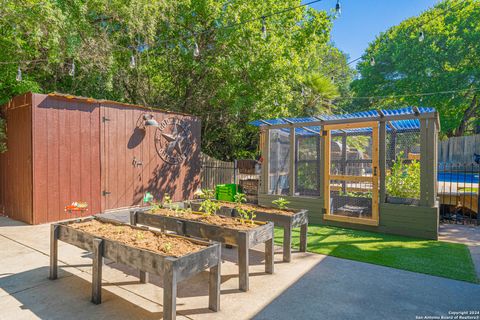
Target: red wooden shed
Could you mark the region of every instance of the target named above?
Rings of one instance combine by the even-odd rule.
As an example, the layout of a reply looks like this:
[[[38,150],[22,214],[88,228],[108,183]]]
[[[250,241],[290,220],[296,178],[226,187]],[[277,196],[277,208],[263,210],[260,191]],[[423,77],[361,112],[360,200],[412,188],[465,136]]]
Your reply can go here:
[[[27,93],[14,98],[0,109],[7,122],[7,152],[0,154],[0,212],[14,219],[33,224],[43,223],[108,211],[114,209],[141,205],[144,193],[148,191],[158,199],[168,192],[175,201],[191,198],[200,181],[200,143],[201,121],[194,116],[110,101],[63,95],[54,93],[50,95]],[[65,206],[77,201],[88,202],[88,212],[65,212]]]

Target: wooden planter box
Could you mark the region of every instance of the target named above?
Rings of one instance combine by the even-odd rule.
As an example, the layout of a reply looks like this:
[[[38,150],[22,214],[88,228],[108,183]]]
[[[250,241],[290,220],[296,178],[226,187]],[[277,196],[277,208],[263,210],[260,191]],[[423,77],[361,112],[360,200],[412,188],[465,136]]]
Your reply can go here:
[[[94,219],[118,225],[125,225],[111,220],[96,217],[51,224],[50,262],[50,279],[57,279],[58,261],[58,240],[68,243],[93,253],[92,288],[92,303],[101,304],[101,286],[103,258],[107,258],[116,262],[138,269],[140,273],[140,281],[144,283],[147,279],[147,272],[163,276],[164,295],[163,300],[163,319],[176,319],[176,295],[177,283],[205,270],[210,268],[209,287],[209,310],[218,311],[220,307],[221,247],[220,243],[210,243],[198,240],[187,239],[192,242],[209,245],[202,250],[179,257],[169,257],[147,250],[134,247],[112,240],[95,236],[86,232],[72,228],[68,225],[75,222],[82,222]],[[138,227],[131,227],[141,230],[146,230]],[[169,235],[173,237],[179,237],[176,235]]]
[[[262,210],[263,206],[255,205],[259,208],[255,212],[256,216],[255,220],[267,222],[269,221],[273,222],[275,226],[284,228],[283,253],[283,261],[287,262],[291,262],[292,232],[292,228],[300,227],[300,252],[306,252],[307,244],[308,214],[308,210],[303,209],[291,215],[286,215],[264,212]],[[239,216],[238,212],[233,208],[221,207],[219,214],[235,217]],[[199,211],[201,201],[191,201],[190,206],[193,211]]]
[[[265,243],[265,272],[271,274],[274,272],[274,245],[273,241],[274,231],[274,227],[273,223],[256,222],[257,227],[246,230],[238,230],[186,219],[179,217],[175,217],[152,214],[145,212],[149,209],[135,210],[130,212],[130,221],[133,226],[138,224],[175,232],[176,234],[217,241],[229,245],[238,246],[239,281],[239,289],[243,291],[248,291],[249,287],[249,273],[248,269],[249,263],[249,249],[261,243]]]

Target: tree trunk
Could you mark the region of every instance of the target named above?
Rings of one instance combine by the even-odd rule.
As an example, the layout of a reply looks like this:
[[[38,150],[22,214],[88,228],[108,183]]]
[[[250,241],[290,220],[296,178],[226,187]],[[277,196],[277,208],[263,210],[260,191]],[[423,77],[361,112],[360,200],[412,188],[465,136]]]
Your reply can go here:
[[[472,118],[475,113],[477,107],[478,107],[477,95],[476,93],[473,97],[469,106],[465,111],[464,115],[459,125],[455,131],[454,136],[460,136],[464,135],[465,131],[466,130],[468,121]]]

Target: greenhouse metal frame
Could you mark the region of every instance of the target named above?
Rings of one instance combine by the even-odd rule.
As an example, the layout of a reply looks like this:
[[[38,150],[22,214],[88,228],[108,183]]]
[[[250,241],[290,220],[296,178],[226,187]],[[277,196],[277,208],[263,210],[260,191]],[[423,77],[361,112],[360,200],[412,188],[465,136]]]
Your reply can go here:
[[[309,210],[311,222],[382,232],[436,239],[438,234],[437,169],[437,137],[440,126],[438,114],[433,108],[419,107],[396,109],[375,110],[341,115],[325,115],[302,118],[283,118],[255,121],[250,124],[260,127],[262,156],[263,160],[259,196],[259,204],[270,205],[272,200],[283,197],[289,200],[292,208],[305,208]]]

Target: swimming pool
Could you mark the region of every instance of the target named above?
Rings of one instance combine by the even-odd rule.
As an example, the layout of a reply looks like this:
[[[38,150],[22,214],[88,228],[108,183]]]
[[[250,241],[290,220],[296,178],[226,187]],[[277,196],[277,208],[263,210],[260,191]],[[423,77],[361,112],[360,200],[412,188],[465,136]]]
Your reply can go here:
[[[453,172],[439,172],[437,177],[438,181],[442,182],[446,182],[467,183],[474,183],[478,184],[479,182],[479,174],[477,173],[473,173]]]

